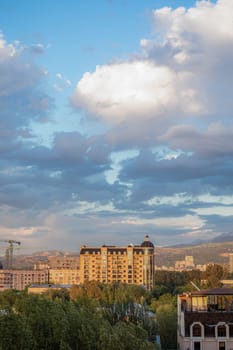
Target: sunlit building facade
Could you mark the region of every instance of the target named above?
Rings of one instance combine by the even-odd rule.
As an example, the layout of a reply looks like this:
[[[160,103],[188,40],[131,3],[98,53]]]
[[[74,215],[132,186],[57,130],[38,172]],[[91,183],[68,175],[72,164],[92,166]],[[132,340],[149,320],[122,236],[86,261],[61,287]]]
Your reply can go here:
[[[48,258],[49,263],[48,264],[50,269],[67,269],[74,270],[79,269],[79,257],[77,256],[68,256],[60,257],[54,256]]]
[[[123,247],[113,246],[92,247],[82,246],[80,250],[80,282],[83,283],[86,281],[96,281],[104,283],[108,283],[119,282],[129,284],[134,284],[143,286],[149,290],[151,290],[154,286],[155,263],[154,258],[154,246],[147,235],[141,245],[135,245],[131,244]]]
[[[48,283],[48,270],[1,270],[0,273],[0,291],[10,289],[23,290],[28,286],[33,283],[41,284],[42,283]]]
[[[49,283],[62,284],[68,284],[75,285],[80,284],[80,270],[78,269],[50,269],[49,272]]]
[[[229,272],[232,273],[233,273],[233,253],[230,253],[229,256]]]

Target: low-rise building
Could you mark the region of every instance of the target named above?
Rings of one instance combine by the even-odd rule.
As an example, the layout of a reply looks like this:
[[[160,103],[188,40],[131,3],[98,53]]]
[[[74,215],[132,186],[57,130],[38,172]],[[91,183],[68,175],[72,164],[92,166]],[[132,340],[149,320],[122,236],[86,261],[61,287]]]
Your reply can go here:
[[[215,289],[201,290],[182,294],[178,296],[178,348],[181,350],[233,350],[233,289],[225,288],[217,288]]]
[[[55,290],[68,289],[68,291],[71,287],[71,285],[67,284],[49,284],[33,285],[33,284],[28,287],[28,293],[31,294],[42,294],[48,292],[50,290]]]

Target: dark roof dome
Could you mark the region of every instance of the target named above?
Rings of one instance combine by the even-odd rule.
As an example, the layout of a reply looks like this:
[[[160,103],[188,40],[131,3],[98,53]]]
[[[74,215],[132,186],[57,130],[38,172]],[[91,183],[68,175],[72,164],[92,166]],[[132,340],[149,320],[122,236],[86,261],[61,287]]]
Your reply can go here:
[[[150,247],[154,248],[154,246],[152,242],[150,240],[149,235],[146,235],[144,240],[141,245],[141,247]]]

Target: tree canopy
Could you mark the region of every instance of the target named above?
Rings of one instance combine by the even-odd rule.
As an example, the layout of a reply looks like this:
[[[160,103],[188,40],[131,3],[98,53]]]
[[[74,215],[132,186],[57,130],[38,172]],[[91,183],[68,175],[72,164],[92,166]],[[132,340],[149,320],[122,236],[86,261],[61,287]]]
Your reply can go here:
[[[156,349],[156,345],[149,340],[155,329],[155,322],[147,314],[147,307],[145,303],[147,292],[141,287],[117,284],[113,285],[103,285],[96,283],[89,283],[82,286],[74,286],[68,294],[65,290],[51,291],[43,295],[31,295],[24,292],[17,292],[13,290],[5,291],[0,294],[0,350],[77,350],[105,350],[110,349],[115,350],[134,349],[145,350]]]

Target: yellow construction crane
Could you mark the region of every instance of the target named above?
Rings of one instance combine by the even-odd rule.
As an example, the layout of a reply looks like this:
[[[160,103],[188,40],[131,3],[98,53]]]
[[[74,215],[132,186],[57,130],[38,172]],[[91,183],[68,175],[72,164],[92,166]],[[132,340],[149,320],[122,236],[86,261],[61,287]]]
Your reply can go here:
[[[5,268],[8,269],[12,269],[13,267],[13,252],[14,244],[20,245],[21,243],[21,242],[13,240],[0,240],[1,242],[5,242],[9,244],[9,245],[6,249],[5,254],[6,264]]]

